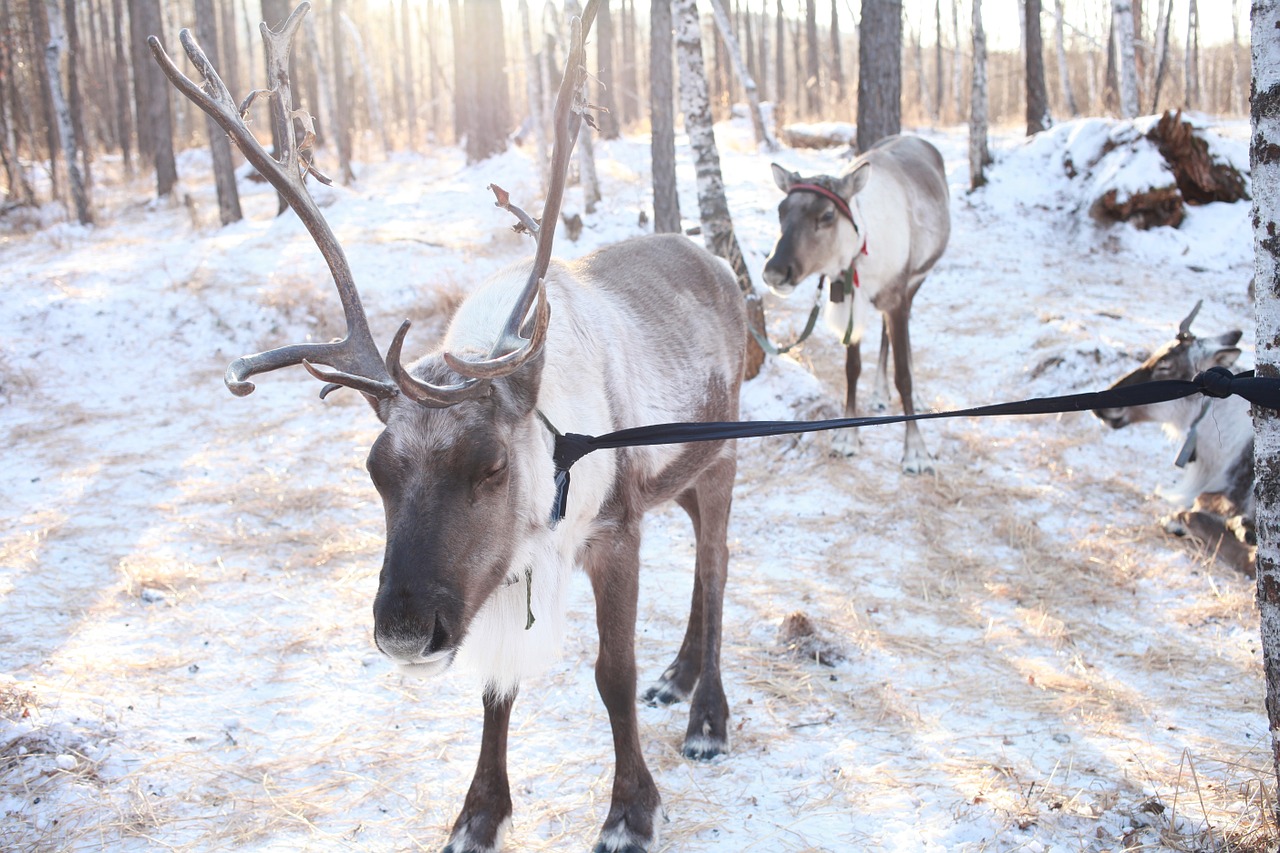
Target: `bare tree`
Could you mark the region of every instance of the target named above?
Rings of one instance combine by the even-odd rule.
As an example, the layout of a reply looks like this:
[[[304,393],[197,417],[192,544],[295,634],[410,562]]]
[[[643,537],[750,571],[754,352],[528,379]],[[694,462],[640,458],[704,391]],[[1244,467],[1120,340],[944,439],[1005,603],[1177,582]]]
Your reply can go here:
[[[401,0],[400,23],[402,42],[401,50],[403,65],[403,81],[405,101],[405,112],[407,135],[407,143],[410,150],[417,150],[417,116],[418,112],[416,76],[414,70],[414,55],[416,51],[413,38],[413,20],[410,10],[410,0]],[[391,13],[393,19],[395,14],[393,9]]]
[[[698,186],[699,209],[704,241],[710,251],[728,261],[733,268],[747,304],[748,322],[764,333],[763,304],[753,285],[735,234],[725,192],[713,127],[710,98],[702,52],[701,31],[695,0],[675,0],[674,7],[680,97],[687,132],[694,155]],[[748,335],[746,378],[752,378],[758,373],[764,357],[763,349]]]
[[[62,61],[66,54],[66,33],[61,9],[57,0],[45,0],[49,40],[44,51],[45,72],[48,76],[51,100],[68,180],[68,184],[78,221],[82,224],[91,224],[93,220],[92,211],[78,162],[75,134],[72,125],[71,110],[63,91],[61,68]]]
[[[157,197],[166,197],[172,193],[177,183],[176,163],[174,153],[169,88],[158,66],[151,60],[146,41],[148,35],[162,31],[160,0],[129,0],[129,12],[135,94],[140,154],[153,161],[156,173]]]
[[[466,0],[465,9],[466,42],[455,43],[455,50],[465,45],[470,56],[467,73],[475,80],[474,108],[471,112],[466,145],[468,162],[477,162],[506,150],[511,124],[501,0]]]
[[[676,233],[682,231],[675,168],[673,62],[672,52],[673,40],[671,0],[650,0],[650,99],[652,176],[654,200],[654,231]]]
[[[1134,24],[1132,0],[1113,0],[1114,37],[1118,75],[1120,115],[1124,118],[1134,118],[1139,110],[1136,62],[1134,44]]]
[[[351,88],[347,75],[347,64],[342,22],[345,0],[330,0],[329,19],[330,62],[332,68],[334,103],[334,112],[331,131],[336,144],[342,183],[348,185],[356,180],[351,164],[352,146],[352,107]],[[450,0],[451,13],[457,0]]]
[[[859,151],[866,151],[881,138],[899,133],[901,118],[901,86],[902,0],[878,0],[863,5],[860,29],[859,72],[857,112],[857,146]]]
[[[844,103],[846,97],[842,58],[841,39],[838,12],[838,0],[831,0],[830,25],[831,57],[831,67],[830,78],[834,92],[834,96],[837,103]]]
[[[1201,97],[1199,67],[1199,28],[1197,0],[1188,0],[1188,24],[1185,54],[1184,79],[1185,107],[1189,109],[1197,109],[1200,103]]]
[[[943,34],[941,4],[941,0],[935,0],[935,62],[934,66],[935,76],[935,85],[934,89],[935,95],[933,115],[935,123],[940,120],[944,95],[943,62]]]
[[[821,107],[820,76],[820,52],[816,16],[816,0],[805,0],[805,19],[806,49],[805,56],[806,62],[805,99],[807,111],[810,116],[820,115]]]
[[[210,116],[206,115],[206,127],[209,135],[217,198],[221,224],[226,225],[242,219],[229,138]],[[194,7],[197,38],[208,56],[218,56],[218,32],[213,0],[195,0]]]
[[[1041,32],[1041,0],[1025,0],[1026,60],[1026,104],[1027,136],[1033,135],[1053,125],[1049,112],[1043,61],[1043,46]]]
[[[1280,25],[1280,0],[1252,0],[1252,40],[1251,159],[1255,262],[1255,303],[1258,376],[1280,378],[1280,241],[1275,237],[1280,228],[1280,134],[1280,40],[1274,36]],[[1280,782],[1280,465],[1280,412],[1255,406],[1255,462],[1257,603],[1259,611],[1265,684],[1265,703],[1269,724],[1274,769]],[[1272,803],[1272,815],[1280,818],[1280,810]]]
[[[988,99],[987,80],[987,56],[985,34],[981,10],[981,0],[973,0],[972,13],[973,65],[970,105],[969,144],[970,186],[974,190],[986,184],[985,169],[989,161],[987,103]]]
[[[714,18],[738,78],[745,92],[757,144],[769,151],[776,150],[778,146],[763,119],[757,87],[755,82],[745,66],[728,17],[721,0],[711,0]]]
[[[1156,29],[1155,68],[1152,86],[1151,112],[1156,112],[1158,108],[1159,96],[1168,63],[1170,25],[1172,17],[1172,0],[1158,0],[1158,9]]]
[[[786,97],[787,69],[785,55],[786,29],[785,18],[783,10],[783,0],[776,0],[776,14],[775,18],[776,30],[776,52],[774,102],[783,101]]]
[[[617,139],[620,134],[617,100],[615,93],[617,85],[613,57],[613,25],[609,2],[601,3],[597,16],[596,24],[597,52],[597,87],[596,102],[605,109],[599,119],[600,133],[604,139]]]
[[[1070,79],[1070,73],[1065,46],[1065,20],[1063,6],[1064,0],[1055,0],[1054,18],[1055,22],[1055,48],[1059,78],[1065,108],[1070,116],[1079,116],[1079,110],[1076,103]]]
[[[112,0],[112,20],[115,68],[113,75],[116,109],[115,115],[116,135],[120,145],[123,163],[127,173],[132,174],[133,170],[132,151],[132,141],[134,133],[133,116],[131,108],[129,51],[125,40],[123,0]]]

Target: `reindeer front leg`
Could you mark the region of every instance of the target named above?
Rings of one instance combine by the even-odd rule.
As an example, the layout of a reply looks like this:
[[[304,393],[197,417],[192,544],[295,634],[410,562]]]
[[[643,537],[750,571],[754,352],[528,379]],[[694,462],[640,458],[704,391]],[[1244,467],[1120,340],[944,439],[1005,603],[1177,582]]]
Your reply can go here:
[[[846,363],[845,367],[846,383],[846,399],[843,417],[851,418],[856,416],[856,389],[861,370],[860,339],[854,339],[846,347]],[[833,432],[831,447],[833,453],[843,456],[854,456],[859,448],[859,437],[856,430],[844,429]]]
[[[639,555],[639,523],[631,523],[612,535],[596,541],[587,553],[586,565],[595,597],[599,647],[596,669],[596,683],[610,719],[615,749],[615,772],[610,809],[593,853],[646,853],[654,848],[657,838],[656,821],[661,805],[659,793],[645,762],[640,745],[636,704],[636,673],[634,642],[638,589]]]
[[[486,689],[483,700],[484,716],[481,750],[476,769],[461,812],[455,823],[444,853],[491,853],[500,849],[505,835],[511,824],[512,806],[506,766],[507,744],[510,716],[516,695],[498,696]]]

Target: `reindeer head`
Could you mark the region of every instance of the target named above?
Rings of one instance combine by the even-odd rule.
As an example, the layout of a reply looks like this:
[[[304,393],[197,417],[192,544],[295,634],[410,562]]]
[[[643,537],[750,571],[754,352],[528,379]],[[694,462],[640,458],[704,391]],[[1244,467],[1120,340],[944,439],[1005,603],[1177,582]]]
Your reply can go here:
[[[786,195],[778,207],[781,234],[764,267],[763,279],[776,294],[786,295],[811,274],[822,274],[834,279],[849,267],[865,240],[864,227],[854,198],[865,186],[870,174],[871,163],[864,162],[839,178],[823,175],[805,178],[774,163],[772,169],[775,182]]]
[[[1198,338],[1189,330],[1202,304],[1199,300],[1189,314],[1180,324],[1175,338],[1161,347],[1139,367],[1113,384],[1111,388],[1119,388],[1144,382],[1166,380],[1191,380],[1199,373],[1214,366],[1231,367],[1242,352],[1236,346],[1242,335],[1241,331],[1233,330],[1211,338]],[[1142,406],[1094,410],[1094,414],[1114,429],[1141,422],[1157,422],[1184,429],[1188,426],[1180,421],[1193,416],[1200,402],[1185,400]]]
[[[262,24],[275,119],[287,132],[280,161],[263,150],[242,119],[254,95],[239,107],[187,29],[179,37],[204,84],[196,84],[178,70],[153,35],[147,42],[172,83],[218,123],[297,214],[315,240],[333,275],[347,320],[347,336],[340,341],[290,345],[237,359],[227,368],[225,383],[239,397],[255,390],[249,377],[297,363],[325,384],[320,397],[341,386],[362,392],[386,427],[371,449],[366,466],[386,510],[387,542],[374,605],[375,643],[393,660],[431,672],[449,665],[473,618],[516,567],[524,567],[530,528],[547,525],[553,493],[550,447],[534,417],[550,313],[544,283],[569,160],[585,100],[583,33],[590,27],[597,3],[591,0],[581,21],[574,20],[572,46],[558,98],[552,172],[534,263],[493,278],[460,309],[440,350],[405,368],[400,355],[410,322],[401,325],[383,360],[373,340],[346,256],[303,184],[308,172],[326,180],[298,155],[310,142],[297,143],[294,120],[310,123],[292,110],[287,69],[292,39],[311,4],[302,2],[276,32]]]

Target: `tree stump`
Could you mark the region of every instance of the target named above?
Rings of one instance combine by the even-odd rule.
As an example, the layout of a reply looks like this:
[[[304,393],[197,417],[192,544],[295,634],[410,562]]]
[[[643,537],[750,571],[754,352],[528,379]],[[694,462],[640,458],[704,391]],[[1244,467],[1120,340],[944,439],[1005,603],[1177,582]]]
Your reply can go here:
[[[1206,204],[1212,202],[1233,202],[1249,199],[1243,175],[1229,164],[1215,160],[1209,152],[1207,142],[1190,122],[1183,121],[1181,110],[1165,112],[1147,136],[1156,145],[1172,171],[1183,200],[1190,204]]]

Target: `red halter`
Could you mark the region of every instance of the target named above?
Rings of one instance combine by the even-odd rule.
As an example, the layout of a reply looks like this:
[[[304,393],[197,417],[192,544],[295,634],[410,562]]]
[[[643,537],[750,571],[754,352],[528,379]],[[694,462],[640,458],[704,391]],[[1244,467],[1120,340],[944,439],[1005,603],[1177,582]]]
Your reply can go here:
[[[832,201],[838,211],[850,221],[857,234],[859,230],[848,203],[841,197],[831,190],[818,184],[808,183],[794,183],[788,191],[788,195],[795,192],[808,192],[820,195]],[[858,274],[855,263],[851,262],[848,273],[854,287],[860,287]],[[838,293],[834,285],[830,295],[831,300],[835,302],[843,301],[844,296],[843,292]],[[865,239],[861,249],[861,254],[865,255],[869,254]]]

